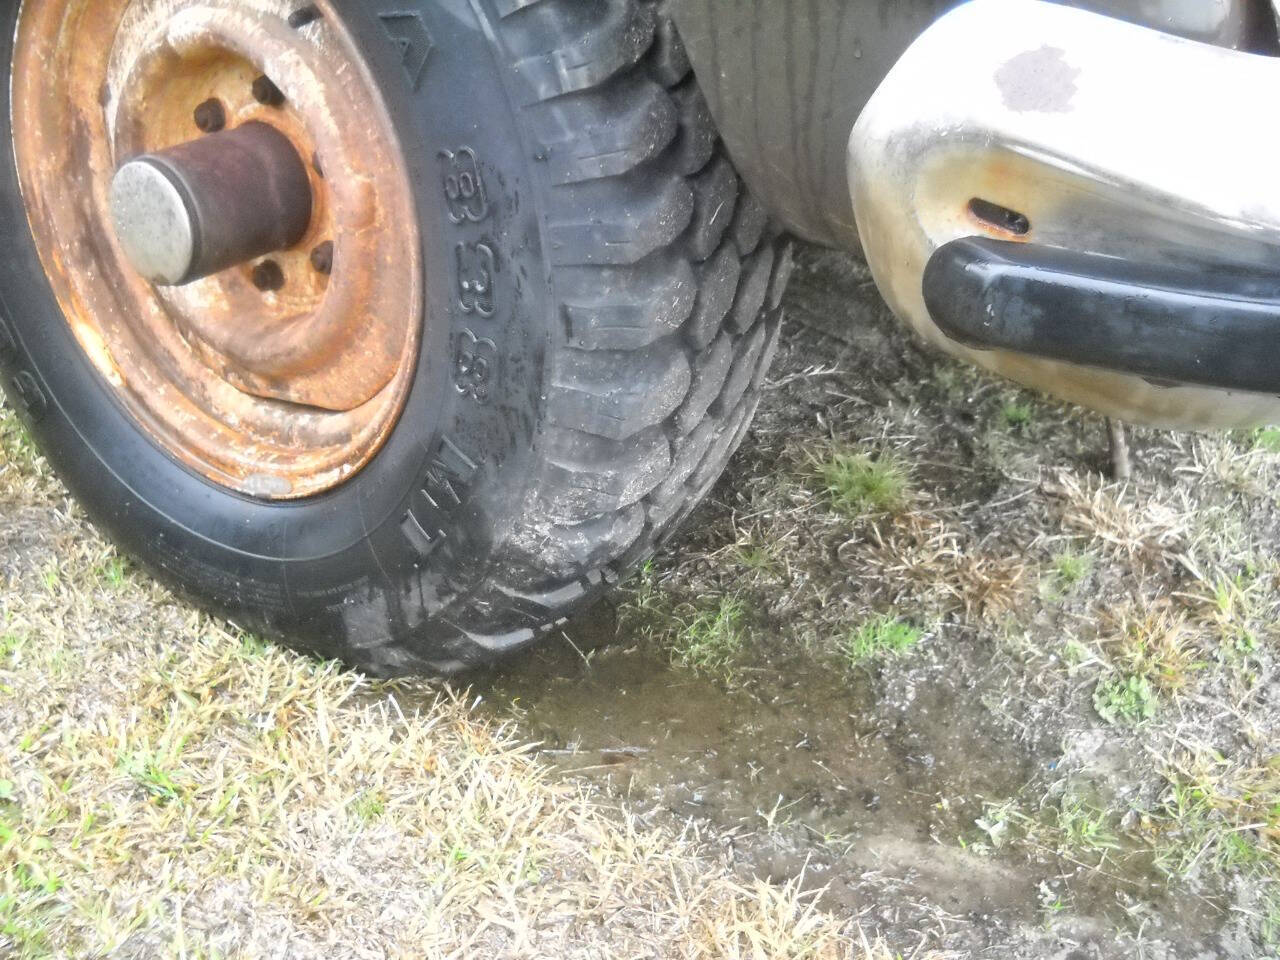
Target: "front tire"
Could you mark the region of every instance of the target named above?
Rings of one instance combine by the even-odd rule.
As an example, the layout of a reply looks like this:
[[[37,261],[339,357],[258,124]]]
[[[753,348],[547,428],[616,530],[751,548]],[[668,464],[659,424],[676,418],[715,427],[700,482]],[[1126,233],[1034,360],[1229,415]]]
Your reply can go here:
[[[10,255],[0,265],[0,354],[7,393],[67,484],[99,525],[168,583],[244,626],[375,673],[450,672],[492,662],[534,642],[646,559],[709,489],[747,429],[777,343],[790,257],[725,156],[673,26],[654,3],[635,0],[479,0],[469,3],[381,0],[316,6],[355,36],[397,127],[414,188],[425,278],[421,351],[403,410],[378,453],[346,482],[304,500],[260,499],[202,476],[158,444],[119,400],[75,338],[41,266],[10,149],[0,159],[0,221]],[[12,65],[17,3],[0,15],[4,62]],[[7,99],[0,111],[0,138],[12,139]]]

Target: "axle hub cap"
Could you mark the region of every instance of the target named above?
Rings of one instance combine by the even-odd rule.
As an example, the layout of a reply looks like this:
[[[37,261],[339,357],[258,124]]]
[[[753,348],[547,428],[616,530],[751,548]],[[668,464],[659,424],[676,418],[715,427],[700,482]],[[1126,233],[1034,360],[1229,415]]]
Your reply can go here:
[[[116,235],[131,264],[143,277],[157,284],[182,285],[301,242],[312,217],[313,203],[306,169],[289,140],[269,124],[253,121],[239,127],[126,162],[114,176],[110,195],[111,213]]]

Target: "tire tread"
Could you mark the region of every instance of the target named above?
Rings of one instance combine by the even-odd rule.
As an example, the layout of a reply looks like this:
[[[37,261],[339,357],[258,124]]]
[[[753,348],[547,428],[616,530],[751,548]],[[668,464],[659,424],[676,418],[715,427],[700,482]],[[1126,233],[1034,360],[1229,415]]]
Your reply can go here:
[[[544,233],[563,335],[551,348],[547,419],[533,501],[494,569],[499,570],[480,602],[488,624],[510,622],[510,629],[462,630],[451,651],[458,664],[490,662],[536,640],[605,586],[615,582],[650,555],[706,492],[743,436],[777,342],[781,311],[762,311],[786,280],[774,267],[774,239],[764,209],[745,191],[720,141],[665,3],[652,0],[497,0],[499,40],[511,54],[528,135],[548,181],[543,211]]]

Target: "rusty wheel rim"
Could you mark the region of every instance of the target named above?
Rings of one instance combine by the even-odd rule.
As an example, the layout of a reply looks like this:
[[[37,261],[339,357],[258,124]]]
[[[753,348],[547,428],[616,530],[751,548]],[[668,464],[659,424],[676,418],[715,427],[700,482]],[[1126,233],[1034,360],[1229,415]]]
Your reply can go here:
[[[130,413],[163,448],[212,481],[257,498],[282,499],[315,495],[346,481],[374,456],[398,419],[410,388],[421,334],[423,296],[419,238],[409,176],[395,130],[370,70],[331,4],[298,5],[270,0],[26,0],[20,13],[11,85],[15,159],[32,233],[52,289],[83,351]],[[133,268],[111,226],[110,192],[113,175],[129,159],[190,141],[211,130],[266,122],[286,137],[306,163],[313,201],[310,222],[300,243],[183,286],[153,286]]]

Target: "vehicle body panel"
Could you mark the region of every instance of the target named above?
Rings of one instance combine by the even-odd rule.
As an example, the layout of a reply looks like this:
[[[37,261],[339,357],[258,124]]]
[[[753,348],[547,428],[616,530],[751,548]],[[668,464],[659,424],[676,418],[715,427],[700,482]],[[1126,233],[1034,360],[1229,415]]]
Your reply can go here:
[[[860,247],[847,180],[846,157],[849,134],[866,103],[907,47],[942,14],[958,5],[955,0],[674,0],[675,17],[719,130],[742,176],[774,215],[798,236],[826,245],[856,250]],[[1197,40],[1238,49],[1258,49],[1274,43],[1275,26],[1268,0],[1092,0],[1071,4]]]

